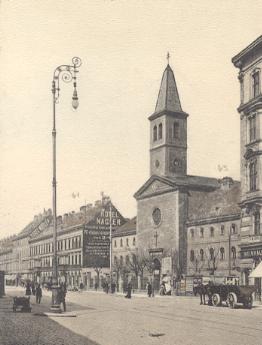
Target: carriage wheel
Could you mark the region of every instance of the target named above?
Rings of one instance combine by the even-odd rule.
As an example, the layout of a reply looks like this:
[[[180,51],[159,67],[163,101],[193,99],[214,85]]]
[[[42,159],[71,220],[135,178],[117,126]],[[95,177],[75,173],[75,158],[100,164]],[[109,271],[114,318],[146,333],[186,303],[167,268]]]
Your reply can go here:
[[[214,293],[211,298],[212,300],[212,305],[215,306],[219,306],[221,303],[221,299],[219,294],[215,293]]]
[[[237,297],[235,293],[234,292],[230,292],[228,295],[227,299],[227,303],[230,308],[234,309],[236,305],[237,301]]]

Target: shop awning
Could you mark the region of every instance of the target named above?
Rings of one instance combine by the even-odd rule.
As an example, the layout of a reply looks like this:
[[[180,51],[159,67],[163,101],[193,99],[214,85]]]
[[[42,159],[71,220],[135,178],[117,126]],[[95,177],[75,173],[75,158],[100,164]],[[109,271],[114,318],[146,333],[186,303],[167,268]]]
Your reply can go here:
[[[251,278],[262,278],[262,263],[261,261],[251,273],[249,276]]]
[[[16,279],[16,275],[14,274],[6,274],[5,276],[5,280],[15,280]]]

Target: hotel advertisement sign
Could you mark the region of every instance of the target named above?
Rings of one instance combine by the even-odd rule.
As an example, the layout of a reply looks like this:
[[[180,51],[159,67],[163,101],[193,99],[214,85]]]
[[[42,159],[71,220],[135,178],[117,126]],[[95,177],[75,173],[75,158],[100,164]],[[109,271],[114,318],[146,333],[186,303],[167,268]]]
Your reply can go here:
[[[100,209],[102,210],[84,227],[83,242],[83,267],[110,267],[110,210],[108,205]],[[112,230],[121,225],[124,224],[124,219],[118,211],[112,206],[111,214],[111,218]]]

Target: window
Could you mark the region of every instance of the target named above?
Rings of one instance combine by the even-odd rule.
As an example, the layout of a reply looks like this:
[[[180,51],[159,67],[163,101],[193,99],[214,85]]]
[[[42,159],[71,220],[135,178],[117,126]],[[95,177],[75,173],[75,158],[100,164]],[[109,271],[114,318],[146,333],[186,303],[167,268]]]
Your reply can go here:
[[[236,224],[232,223],[234,224],[231,224],[231,234],[236,234],[237,232]]]
[[[114,240],[114,247],[117,247],[117,242],[118,241]]]
[[[162,139],[162,135],[163,129],[162,123],[159,124],[158,133],[158,138],[161,139]]]
[[[126,238],[126,245],[128,248],[129,244],[129,240],[130,239]]]
[[[117,262],[117,258],[118,257],[114,256],[114,263],[116,266]]]
[[[157,126],[155,125],[153,129],[153,141],[157,141]]]
[[[129,263],[129,256],[127,254],[126,259],[126,265],[130,264]]]
[[[203,238],[204,236],[204,228],[200,228],[200,237]]]
[[[220,235],[222,235],[223,237],[225,229],[224,225],[221,225],[220,231]]]
[[[251,143],[253,141],[256,140],[256,116],[253,116],[249,117],[249,139]]]
[[[220,260],[224,260],[225,258],[225,251],[223,247],[221,247],[220,250]]]
[[[133,246],[137,245],[136,244],[136,238],[134,236],[133,241]]]
[[[210,237],[214,237],[214,229],[212,226],[210,229]]]
[[[194,250],[191,250],[190,253],[190,260],[191,262],[194,261]]]
[[[174,121],[173,130],[173,136],[176,140],[177,139],[179,138],[179,123],[175,122]]]
[[[254,233],[255,235],[259,235],[260,233],[260,212],[258,211],[256,211],[254,215]]]
[[[192,238],[194,238],[194,229],[190,229],[191,237]]]
[[[121,237],[120,242],[120,247],[123,247],[123,241]]]
[[[255,97],[259,95],[260,91],[260,75],[259,71],[255,71],[252,75],[252,94],[253,92],[252,96]]]
[[[249,173],[250,191],[255,191],[257,188],[257,163],[256,161],[252,161],[249,166]]]
[[[233,259],[236,259],[236,249],[237,248],[233,247],[231,249],[231,255]]]
[[[204,261],[204,250],[202,249],[200,249],[200,260],[203,261]]]
[[[210,256],[210,260],[214,260],[214,249],[212,248],[210,248],[209,252]]]
[[[122,267],[123,263],[123,256],[120,256],[120,264]]]

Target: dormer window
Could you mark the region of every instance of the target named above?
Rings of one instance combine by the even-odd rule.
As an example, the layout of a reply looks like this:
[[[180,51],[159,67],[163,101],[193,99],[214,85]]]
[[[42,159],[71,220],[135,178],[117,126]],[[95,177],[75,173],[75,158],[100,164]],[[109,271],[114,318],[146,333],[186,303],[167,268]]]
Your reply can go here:
[[[254,98],[260,94],[260,74],[259,70],[255,70],[252,74],[252,94],[253,98]]]
[[[157,141],[157,126],[155,125],[153,129],[153,141]]]

